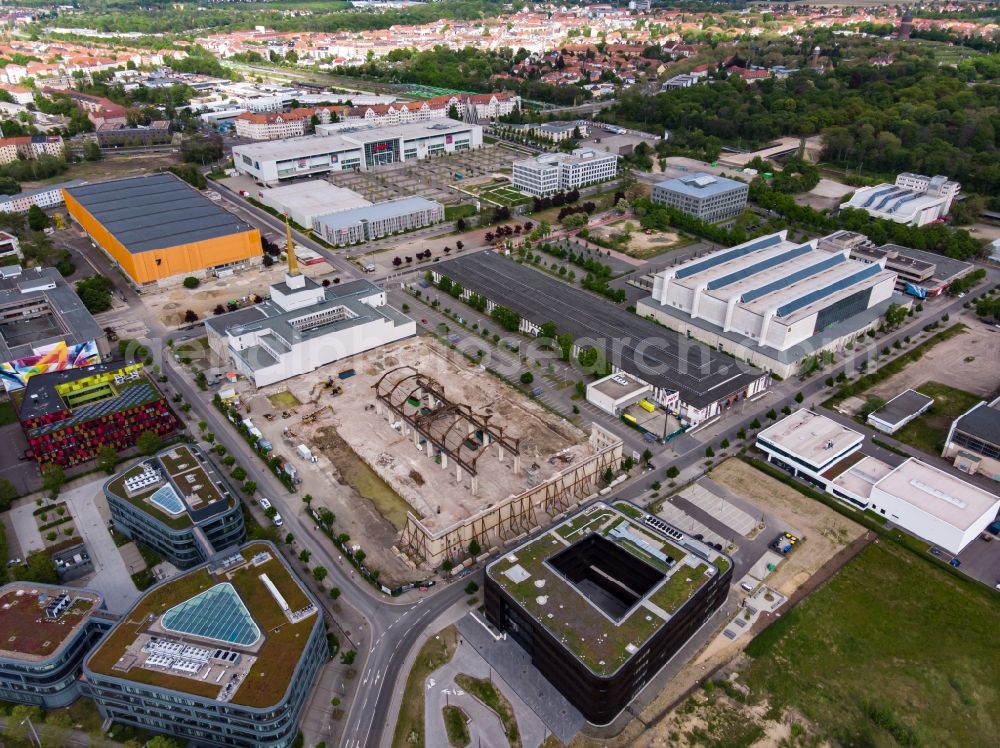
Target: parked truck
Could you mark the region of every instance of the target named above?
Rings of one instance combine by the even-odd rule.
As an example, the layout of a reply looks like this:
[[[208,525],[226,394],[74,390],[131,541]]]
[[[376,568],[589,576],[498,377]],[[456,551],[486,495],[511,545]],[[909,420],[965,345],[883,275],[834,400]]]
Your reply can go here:
[[[297,454],[304,460],[311,462],[315,462],[319,459],[312,454],[310,449],[304,444],[299,444],[296,448]]]

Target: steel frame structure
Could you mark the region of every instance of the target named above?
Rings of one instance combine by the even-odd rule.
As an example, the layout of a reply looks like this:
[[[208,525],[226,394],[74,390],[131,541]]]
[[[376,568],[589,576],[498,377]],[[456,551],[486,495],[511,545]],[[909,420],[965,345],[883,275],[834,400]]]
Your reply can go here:
[[[447,398],[441,384],[431,377],[422,374],[413,367],[404,365],[388,371],[372,386],[376,394],[376,399],[454,462],[472,476],[477,476],[477,461],[494,444],[501,450],[505,450],[513,456],[519,456],[519,440],[505,436],[503,427],[491,425],[491,414],[477,414],[466,403],[454,403]],[[463,456],[463,451],[475,438],[469,439],[477,430],[483,434],[482,440],[471,458]],[[392,376],[398,373],[406,373],[398,378]]]

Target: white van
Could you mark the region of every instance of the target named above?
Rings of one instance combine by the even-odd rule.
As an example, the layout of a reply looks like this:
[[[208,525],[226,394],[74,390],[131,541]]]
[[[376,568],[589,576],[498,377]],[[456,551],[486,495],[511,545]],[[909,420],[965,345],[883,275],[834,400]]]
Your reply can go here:
[[[280,514],[275,513],[272,519],[274,526],[279,527],[283,525],[283,520]]]
[[[271,505],[270,501],[266,498],[259,498],[259,504],[261,508],[265,511],[269,509]]]

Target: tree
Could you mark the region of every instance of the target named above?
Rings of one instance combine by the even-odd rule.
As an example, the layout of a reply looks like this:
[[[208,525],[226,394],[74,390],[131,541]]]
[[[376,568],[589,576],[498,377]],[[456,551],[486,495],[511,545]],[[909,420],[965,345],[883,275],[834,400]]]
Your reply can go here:
[[[332,600],[336,600],[341,596],[341,591],[338,587],[334,587],[329,590],[329,595]]]
[[[877,396],[871,396],[866,399],[864,405],[860,408],[859,414],[863,419],[867,419],[869,415],[880,409],[886,405],[886,402],[884,398]]]
[[[456,104],[450,104],[447,111],[447,117],[454,120],[461,120]]]
[[[99,143],[95,140],[89,140],[85,142],[83,150],[84,159],[88,161],[98,161],[102,159],[103,155]]]
[[[189,324],[198,321],[199,317],[197,313],[189,309],[184,312],[184,322]]]
[[[679,469],[675,466],[671,465],[666,472],[666,477],[672,480],[678,477],[679,473]]]
[[[324,508],[319,511],[319,519],[321,524],[327,527],[331,527],[335,520],[335,514],[327,508]]]
[[[41,470],[43,488],[48,492],[51,498],[55,498],[66,481],[66,477],[62,467],[56,463],[47,463]]]
[[[12,482],[5,478],[0,478],[0,512],[9,510],[11,503],[18,497],[18,491]]]
[[[164,735],[155,735],[145,743],[145,748],[180,748],[180,744],[176,741]]]
[[[141,455],[150,456],[159,451],[162,441],[161,437],[155,432],[150,430],[146,430],[141,433],[136,441],[136,446]]]
[[[317,582],[321,582],[328,576],[328,572],[326,568],[322,566],[318,566],[313,569],[313,575]]]
[[[249,496],[253,496],[257,490],[257,483],[252,480],[248,480],[244,482],[242,487],[245,494]]]
[[[247,476],[246,470],[240,466],[235,466],[231,472],[233,479],[237,481],[243,481]]]
[[[40,583],[55,584],[59,581],[51,556],[46,551],[35,551],[28,554],[26,561],[27,569],[20,573],[20,578],[25,581]]]
[[[116,449],[110,445],[105,445],[98,450],[96,457],[96,461],[97,467],[105,472],[109,475],[113,474],[120,459],[120,457]]]
[[[28,723],[29,719],[33,725],[40,725],[44,717],[43,711],[38,707],[23,705],[17,705],[12,708],[7,720],[3,735],[12,743],[18,745],[33,745],[32,737]]]
[[[206,165],[221,158],[223,154],[223,144],[221,135],[217,133],[190,137],[184,140],[181,147],[181,153],[184,161],[190,163],[199,163]]]
[[[112,304],[111,293],[114,284],[108,279],[100,275],[93,275],[78,281],[76,285],[76,292],[82,303],[91,314],[99,313],[110,309]]]
[[[529,385],[532,383],[534,378],[532,372],[525,372],[520,375],[520,380],[522,384]]]
[[[29,228],[34,231],[41,231],[50,226],[50,219],[43,209],[36,204],[32,204],[29,209],[27,215]]]
[[[649,448],[646,448],[643,452],[641,456],[642,462],[647,465],[648,465],[653,456],[653,454]]]
[[[200,280],[198,278],[191,276],[187,276],[183,281],[183,286],[188,289],[193,289],[197,288],[200,284]]]
[[[311,553],[308,549],[304,549],[299,553],[299,558],[302,563],[307,563],[311,557]]]
[[[481,551],[481,547],[479,541],[474,537],[470,542],[468,548],[470,555],[474,557],[479,555]]]
[[[895,328],[902,324],[906,319],[908,314],[908,309],[903,305],[896,303],[891,303],[887,308],[884,317],[886,326],[890,328]]]

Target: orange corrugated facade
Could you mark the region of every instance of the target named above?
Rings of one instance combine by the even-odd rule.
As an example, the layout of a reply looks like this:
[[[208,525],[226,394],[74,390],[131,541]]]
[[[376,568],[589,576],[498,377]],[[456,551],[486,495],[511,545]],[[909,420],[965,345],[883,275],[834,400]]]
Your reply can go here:
[[[131,252],[75,199],[64,189],[63,194],[68,211],[90,236],[96,242],[110,255],[114,258],[124,271],[139,285],[154,282],[177,275],[190,274],[212,267],[246,260],[263,255],[259,230],[255,229],[206,240],[135,253]]]

